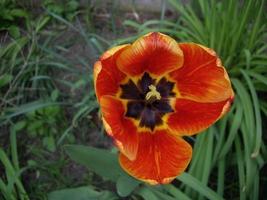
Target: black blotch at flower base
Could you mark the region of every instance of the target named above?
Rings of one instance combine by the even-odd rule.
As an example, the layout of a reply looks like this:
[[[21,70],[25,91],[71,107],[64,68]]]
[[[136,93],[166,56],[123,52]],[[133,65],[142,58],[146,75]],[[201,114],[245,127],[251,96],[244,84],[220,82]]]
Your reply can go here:
[[[163,124],[162,117],[166,114],[174,111],[170,104],[170,98],[175,97],[175,92],[173,91],[175,83],[169,81],[164,77],[157,81],[150,76],[146,71],[138,81],[136,85],[130,78],[126,84],[122,84],[120,85],[122,92],[119,98],[127,100],[127,108],[125,116],[139,121],[139,127],[143,127],[150,128],[152,132],[155,127]],[[149,86],[153,84],[156,88],[157,92],[159,92],[161,97],[160,99],[148,100],[146,98],[147,93],[150,91]]]

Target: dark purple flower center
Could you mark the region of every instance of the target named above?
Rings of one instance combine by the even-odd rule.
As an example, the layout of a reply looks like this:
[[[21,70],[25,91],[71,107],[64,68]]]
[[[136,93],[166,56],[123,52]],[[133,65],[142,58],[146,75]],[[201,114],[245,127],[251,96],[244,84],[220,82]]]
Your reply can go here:
[[[174,87],[174,83],[168,80],[164,77],[157,81],[150,76],[146,71],[138,81],[136,85],[131,79],[125,84],[121,84],[122,94],[121,92],[120,98],[127,100],[127,106],[126,117],[135,118],[133,119],[139,120],[139,127],[145,127],[149,128],[153,131],[155,127],[163,124],[162,117],[167,113],[174,112],[170,104],[169,98],[175,97]],[[154,92],[160,93],[160,98],[156,98],[156,96],[152,96],[151,98],[147,99],[148,95],[147,94],[151,91],[151,87],[148,86],[156,87]]]

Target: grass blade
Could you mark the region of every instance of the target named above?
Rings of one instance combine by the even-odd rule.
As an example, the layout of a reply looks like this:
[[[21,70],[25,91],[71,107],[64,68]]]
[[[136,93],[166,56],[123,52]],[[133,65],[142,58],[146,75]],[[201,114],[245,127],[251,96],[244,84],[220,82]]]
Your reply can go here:
[[[211,189],[200,182],[200,181],[189,174],[188,173],[184,173],[177,177],[177,181],[178,180],[187,185],[193,189],[209,199],[216,200],[222,200],[224,199]]]

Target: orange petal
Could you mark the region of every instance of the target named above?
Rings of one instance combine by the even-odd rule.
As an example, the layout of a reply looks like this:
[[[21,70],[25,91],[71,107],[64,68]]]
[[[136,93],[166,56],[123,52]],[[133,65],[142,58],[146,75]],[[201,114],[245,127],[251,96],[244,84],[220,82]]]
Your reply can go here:
[[[234,95],[229,78],[224,68],[221,64],[221,62],[214,51],[203,46],[197,44],[191,43],[181,43],[179,45],[182,50],[184,54],[184,65],[180,68],[170,73],[171,77],[176,80],[178,89],[182,98],[188,99],[200,102],[218,102],[223,101]]]
[[[96,93],[96,95],[98,99],[99,100],[102,95],[115,95],[118,90],[119,86],[119,82],[123,80],[125,78],[125,74],[123,73],[118,69],[115,61],[119,53],[125,48],[130,45],[122,45],[120,46],[114,47],[111,49],[107,51],[101,56],[100,60],[95,63],[94,68],[94,81]]]
[[[167,123],[171,132],[176,135],[191,135],[195,134],[204,130],[213,124],[229,110],[231,103],[233,99],[229,98],[228,100],[220,102],[212,103],[202,103],[189,100],[185,99],[177,99],[175,105],[175,112],[172,114],[170,114]]]
[[[119,159],[122,168],[132,176],[136,178],[154,185],[155,184],[166,184],[172,181],[176,176],[180,174],[185,170],[188,165],[192,155],[192,148],[186,141],[179,137],[172,135],[165,131],[158,131],[152,134],[149,132],[144,132],[140,133],[139,138],[139,146],[137,155],[135,160],[131,161],[121,153]]]
[[[137,153],[138,147],[138,138],[137,129],[133,123],[129,119],[124,117],[124,113],[125,111],[122,102],[114,97],[112,96],[106,95],[101,97],[100,101],[100,105],[103,116],[103,123],[106,130],[109,135],[114,138],[115,142],[115,143],[121,152],[131,160],[135,159]]]
[[[105,52],[104,52],[100,58],[100,60],[104,60],[112,56],[117,52],[122,49],[128,46],[130,46],[129,44],[126,44],[117,46],[111,48]]]
[[[174,70],[182,66],[183,62],[183,54],[181,50],[177,44],[175,40],[166,35],[157,32],[153,32],[146,35],[140,38],[136,41],[129,47],[122,52],[118,57],[117,63],[120,70],[129,75],[134,76],[139,75],[146,71],[156,75],[161,75]]]

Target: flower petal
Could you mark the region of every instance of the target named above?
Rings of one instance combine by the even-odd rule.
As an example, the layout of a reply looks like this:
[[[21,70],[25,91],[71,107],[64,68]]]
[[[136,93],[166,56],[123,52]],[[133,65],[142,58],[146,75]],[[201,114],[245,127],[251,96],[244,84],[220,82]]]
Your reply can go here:
[[[171,77],[176,80],[178,89],[182,98],[184,98],[200,102],[218,102],[223,101],[232,96],[233,96],[233,92],[229,78],[224,68],[221,64],[221,62],[214,51],[203,46],[197,44],[191,43],[181,43],[179,45],[182,50],[184,54],[184,65],[180,68],[170,73]]]
[[[204,130],[210,126],[214,123],[229,110],[231,103],[233,99],[229,97],[229,99],[221,102],[211,103],[202,103],[189,100],[185,99],[177,99],[175,105],[175,112],[169,115],[167,123],[171,132],[176,135],[191,135],[195,134]]]
[[[174,70],[182,66],[183,62],[183,53],[177,44],[175,40],[166,35],[157,32],[153,32],[146,35],[140,38],[136,41],[129,47],[122,52],[118,57],[117,62],[119,69],[130,76],[134,76],[139,75],[147,71],[153,74],[157,75],[161,75]]]
[[[101,55],[100,60],[104,60],[112,56],[117,52],[122,49],[123,49],[128,46],[130,46],[130,44],[123,44],[125,45],[121,45],[113,47],[108,50]]]
[[[131,160],[135,159],[137,153],[138,147],[138,136],[137,129],[130,119],[124,117],[125,110],[121,101],[112,96],[106,95],[101,97],[100,101],[100,105],[103,116],[103,123],[106,130],[109,135],[114,138],[116,144],[121,152]]]
[[[191,160],[192,150],[191,146],[184,140],[182,138],[172,135],[165,131],[158,131],[152,134],[149,132],[143,132],[139,134],[139,146],[137,155],[135,160],[132,161],[122,154],[120,154],[119,160],[122,168],[132,176],[143,181],[147,182],[151,184],[165,184],[171,182],[175,177],[183,172],[186,168]]]
[[[100,60],[95,62],[94,69],[94,81],[96,93],[98,100],[99,100],[102,95],[115,95],[119,88],[119,83],[125,78],[125,74],[123,73],[118,69],[115,61],[119,53],[125,48],[130,45],[120,45],[122,46],[117,46],[107,51],[101,56]]]

